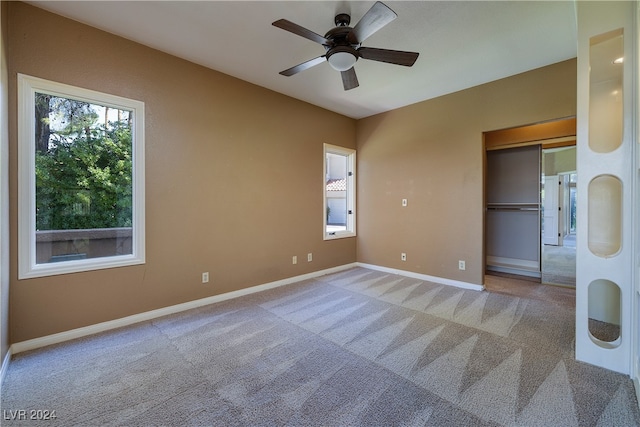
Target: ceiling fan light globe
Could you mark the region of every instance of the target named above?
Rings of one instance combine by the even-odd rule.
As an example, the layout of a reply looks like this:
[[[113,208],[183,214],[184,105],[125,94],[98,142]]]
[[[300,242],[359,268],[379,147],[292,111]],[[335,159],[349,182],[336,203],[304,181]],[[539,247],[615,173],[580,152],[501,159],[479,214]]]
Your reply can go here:
[[[340,72],[346,71],[352,68],[355,64],[358,58],[351,53],[347,52],[336,52],[327,58],[327,60],[333,69]]]

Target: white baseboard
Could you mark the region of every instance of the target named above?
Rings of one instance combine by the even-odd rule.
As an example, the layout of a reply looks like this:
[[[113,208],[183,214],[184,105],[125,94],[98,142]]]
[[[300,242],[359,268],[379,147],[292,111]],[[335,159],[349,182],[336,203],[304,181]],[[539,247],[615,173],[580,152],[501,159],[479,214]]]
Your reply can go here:
[[[431,282],[467,289],[479,291],[484,290],[484,286],[455,280],[449,279],[408,271],[385,267],[363,263],[359,262],[355,265],[365,268],[409,277]]]
[[[540,266],[538,261],[512,258],[492,256],[488,255],[486,258],[486,264],[488,265],[501,266],[505,267],[521,269],[533,271],[540,271]]]
[[[486,269],[489,270],[505,273],[521,275],[538,278],[542,277],[541,276],[539,261],[524,260],[511,258],[491,256],[486,256]]]
[[[314,278],[355,267],[357,263],[352,263],[280,280],[205,298],[150,311],[67,331],[33,339],[16,343],[11,346],[10,353],[15,354],[63,342],[134,324],[173,314],[254,293]]]
[[[318,277],[352,268],[357,266],[390,273],[461,288],[482,291],[484,286],[443,278],[407,271],[361,263],[351,263],[310,273],[255,286],[167,307],[133,315],[59,333],[15,343],[10,347],[9,354],[15,354],[83,337],[142,322],[231,299],[254,293]],[[3,362],[3,373],[6,365]]]
[[[12,355],[12,350],[13,349],[9,348],[2,362],[2,364],[0,368],[0,395],[2,395],[2,384],[4,383],[4,379],[10,363]]]
[[[495,272],[511,274],[523,276],[537,278],[541,278],[542,276],[540,272],[536,272],[514,268],[503,267],[487,265],[486,268],[487,271],[493,271]]]

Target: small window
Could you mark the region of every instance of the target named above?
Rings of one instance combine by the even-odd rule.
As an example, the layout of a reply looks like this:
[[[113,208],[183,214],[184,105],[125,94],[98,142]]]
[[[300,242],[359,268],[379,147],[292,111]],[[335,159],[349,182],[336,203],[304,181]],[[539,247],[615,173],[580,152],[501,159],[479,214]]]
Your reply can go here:
[[[18,75],[19,101],[19,275],[20,279],[131,265],[144,263],[144,103],[23,75]]]
[[[355,150],[324,144],[324,221],[324,240],[355,236],[356,232],[355,197],[355,176],[356,154]]]

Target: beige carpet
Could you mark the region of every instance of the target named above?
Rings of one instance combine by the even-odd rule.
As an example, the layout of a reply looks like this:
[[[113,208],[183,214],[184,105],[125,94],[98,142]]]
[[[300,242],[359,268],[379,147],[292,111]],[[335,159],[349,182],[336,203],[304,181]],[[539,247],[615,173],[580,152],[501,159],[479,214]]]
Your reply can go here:
[[[576,292],[575,287],[562,286],[558,286],[541,283],[540,279],[524,276],[488,271],[485,276],[484,280],[485,289],[492,292],[498,292],[517,297],[528,299],[539,299],[554,304],[572,309],[575,309]]]
[[[632,426],[640,424],[640,418],[632,384],[629,377],[574,361],[574,311],[545,301],[487,292],[465,290],[355,267],[346,271],[252,295],[17,356],[10,365],[2,391],[2,410],[9,414],[31,409],[56,410],[55,421],[2,420],[2,425],[127,426],[413,426]]]

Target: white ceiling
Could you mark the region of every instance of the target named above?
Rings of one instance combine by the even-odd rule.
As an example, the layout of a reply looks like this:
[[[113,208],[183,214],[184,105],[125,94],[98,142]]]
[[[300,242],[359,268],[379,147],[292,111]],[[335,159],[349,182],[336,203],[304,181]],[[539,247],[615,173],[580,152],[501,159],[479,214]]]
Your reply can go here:
[[[354,118],[361,118],[572,58],[577,55],[577,33],[574,1],[385,1],[399,17],[366,40],[362,46],[419,52],[420,56],[412,68],[360,59],[355,66],[360,86],[350,91],[343,91],[340,73],[334,70],[325,62],[291,77],[279,76],[280,71],[325,53],[321,45],[270,25],[281,17],[323,35],[334,26],[334,15],[344,12],[351,14],[351,26],[355,25],[375,1],[50,1],[29,1],[31,4],[258,85]]]

